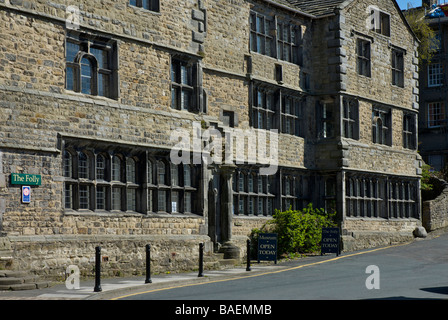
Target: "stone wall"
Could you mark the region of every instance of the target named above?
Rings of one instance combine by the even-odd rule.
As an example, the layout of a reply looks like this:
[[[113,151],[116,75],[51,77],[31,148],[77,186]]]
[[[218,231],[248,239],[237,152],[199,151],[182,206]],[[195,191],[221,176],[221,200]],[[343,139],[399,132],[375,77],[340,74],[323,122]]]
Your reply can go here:
[[[417,219],[376,219],[350,218],[346,218],[342,225],[343,232],[342,236],[343,250],[347,252],[376,247],[385,246],[408,242],[412,241],[414,237],[413,233],[416,227],[421,226],[421,221]]]
[[[151,273],[155,274],[160,273],[188,271],[198,269],[199,253],[199,242],[205,243],[204,256],[210,255],[212,246],[207,236],[175,235],[148,235],[144,236],[122,235],[99,235],[95,236],[87,235],[69,235],[47,236],[41,235],[39,236],[26,236],[8,237],[8,243],[2,243],[4,247],[8,246],[10,253],[14,255],[13,263],[7,266],[9,269],[25,270],[49,279],[60,281],[65,279],[66,268],[70,265],[77,265],[81,272],[81,276],[86,278],[95,276],[95,250],[97,246],[101,247],[101,276],[106,277],[140,275],[144,275],[146,271],[146,244],[151,245]]]
[[[423,201],[422,206],[422,225],[428,232],[447,227],[448,225],[448,189],[446,183],[442,185],[442,189],[440,193],[434,199],[430,200]]]
[[[251,86],[256,80],[273,90],[293,91],[295,95],[305,98],[303,113],[303,135],[279,134],[279,165],[318,177],[311,193],[313,200],[323,199],[326,175],[334,177],[341,168],[416,176],[416,152],[402,149],[401,109],[412,109],[413,71],[414,43],[399,17],[392,13],[392,44],[404,43],[406,54],[405,88],[392,87],[388,78],[390,71],[387,39],[379,37],[374,44],[372,79],[362,79],[356,73],[355,43],[350,29],[364,30],[366,7],[362,1],[355,1],[339,15],[313,20],[262,1],[231,0],[227,1],[201,0],[164,1],[159,13],[131,6],[127,0],[81,1],[14,1],[0,0],[0,146],[0,230],[10,241],[3,247],[16,258],[14,268],[22,268],[49,275],[63,273],[68,263],[80,264],[84,273],[88,275],[95,246],[102,245],[107,273],[132,272],[132,266],[142,267],[145,246],[149,241],[154,247],[155,272],[183,270],[196,267],[197,243],[206,242],[210,253],[208,205],[207,193],[212,169],[205,168],[198,192],[202,202],[195,214],[155,214],[151,213],[78,211],[65,208],[63,154],[65,140],[76,141],[84,145],[111,145],[116,149],[168,152],[174,144],[169,135],[177,127],[192,131],[194,121],[200,123],[203,130],[211,124],[218,124],[223,129],[223,111],[235,112],[236,128],[251,129]],[[117,97],[109,98],[79,93],[65,89],[66,8],[70,3],[79,8],[81,29],[93,37],[110,37],[116,46],[116,67]],[[301,31],[303,55],[303,63],[295,64],[253,52],[249,49],[251,8],[295,24]],[[174,56],[194,60],[199,69],[197,82],[205,103],[194,112],[171,109],[171,60]],[[371,148],[371,102],[379,99],[393,108],[393,146]],[[341,138],[339,98],[342,93],[360,98],[360,140],[353,143],[345,143]],[[329,99],[334,99],[335,135],[333,139],[318,139],[317,103]],[[20,188],[10,184],[9,177],[12,172],[42,175],[42,186],[32,187],[32,203],[23,205],[20,200]],[[255,217],[233,217],[233,236],[244,253],[245,241],[252,229],[261,227],[269,218]],[[349,226],[357,229],[383,227],[369,221]],[[391,13],[396,9],[390,1],[378,1]],[[276,67],[281,67],[283,77],[277,78]]]

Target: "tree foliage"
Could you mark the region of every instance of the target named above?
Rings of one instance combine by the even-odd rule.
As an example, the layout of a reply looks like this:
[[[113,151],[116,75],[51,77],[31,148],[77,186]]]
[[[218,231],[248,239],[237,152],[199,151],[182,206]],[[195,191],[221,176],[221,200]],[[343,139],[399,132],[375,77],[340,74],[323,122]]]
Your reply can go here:
[[[422,169],[421,188],[421,190],[429,191],[432,190],[433,186],[430,182],[431,174],[430,170],[430,166],[426,164],[423,164]]]
[[[425,8],[417,8],[415,9],[410,9],[405,11],[404,14],[405,17],[412,30],[420,42],[418,49],[419,57],[419,62],[420,66],[423,62],[430,63],[432,58],[437,50],[438,43],[438,39],[436,37],[436,32],[430,27],[427,19],[425,19]]]
[[[305,253],[317,252],[320,248],[322,227],[332,227],[336,226],[334,220],[336,213],[329,213],[322,209],[316,208],[310,203],[307,207],[301,210],[290,210],[282,211],[276,210],[272,220],[271,220],[260,229],[256,229],[252,231],[252,237],[257,238],[259,232],[270,232],[277,233],[278,237],[278,250],[280,255],[286,254]]]

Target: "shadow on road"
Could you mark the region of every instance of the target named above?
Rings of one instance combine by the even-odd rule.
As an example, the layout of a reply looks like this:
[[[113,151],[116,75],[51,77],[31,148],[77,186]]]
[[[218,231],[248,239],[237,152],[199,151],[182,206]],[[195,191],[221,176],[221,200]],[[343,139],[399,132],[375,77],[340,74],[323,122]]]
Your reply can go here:
[[[439,287],[425,288],[421,288],[420,290],[429,292],[433,293],[442,294],[448,295],[448,286],[442,286],[444,287]]]

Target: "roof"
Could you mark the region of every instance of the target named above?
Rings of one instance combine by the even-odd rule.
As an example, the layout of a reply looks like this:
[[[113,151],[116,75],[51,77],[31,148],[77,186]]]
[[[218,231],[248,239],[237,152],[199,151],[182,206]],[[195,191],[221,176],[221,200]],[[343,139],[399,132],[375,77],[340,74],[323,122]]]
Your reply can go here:
[[[276,1],[286,2],[304,12],[318,17],[319,16],[330,14],[334,13],[334,9],[341,5],[345,0],[278,0]]]
[[[334,9],[347,0],[274,0],[274,2],[292,9],[298,10],[306,14],[311,15],[315,17],[323,16],[329,14],[334,14]]]
[[[318,18],[326,16],[331,14],[335,14],[335,9],[337,8],[341,9],[353,2],[353,0],[264,0],[264,1],[279,5],[283,7],[289,8],[292,10],[296,10],[313,18]],[[396,0],[392,0],[402,20],[410,32],[417,41],[419,41],[415,34],[412,30],[398,5]]]

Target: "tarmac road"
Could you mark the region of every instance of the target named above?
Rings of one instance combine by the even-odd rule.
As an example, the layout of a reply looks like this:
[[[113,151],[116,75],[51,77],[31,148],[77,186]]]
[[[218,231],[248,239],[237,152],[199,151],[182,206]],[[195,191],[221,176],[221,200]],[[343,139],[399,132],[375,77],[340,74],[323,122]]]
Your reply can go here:
[[[448,299],[448,234],[445,233],[433,239],[418,240],[408,244],[344,254],[339,256],[311,259],[308,263],[298,262],[291,262],[285,265],[281,269],[268,271],[254,275],[249,275],[203,283],[179,285],[165,288],[147,290],[138,294],[133,293],[115,297],[120,300],[215,300],[219,301],[228,300],[309,300],[341,299],[346,300],[375,299]]]

